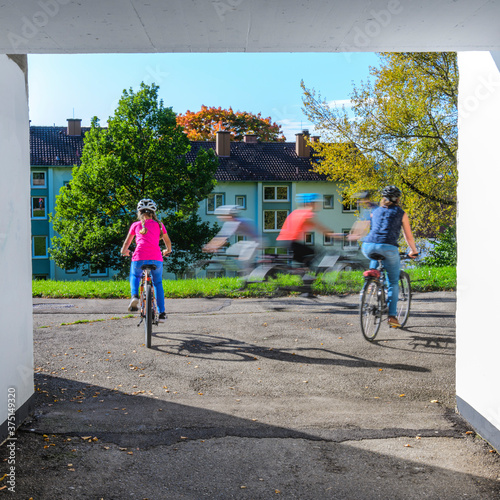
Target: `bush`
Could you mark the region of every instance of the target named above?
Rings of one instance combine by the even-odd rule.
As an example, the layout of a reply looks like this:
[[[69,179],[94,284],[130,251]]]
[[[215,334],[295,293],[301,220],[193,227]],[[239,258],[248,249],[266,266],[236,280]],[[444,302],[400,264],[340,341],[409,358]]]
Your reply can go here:
[[[457,252],[456,229],[455,227],[447,227],[445,230],[437,241],[433,248],[430,252],[428,257],[424,259],[422,263],[427,266],[439,267],[452,266],[456,266],[457,258]]]

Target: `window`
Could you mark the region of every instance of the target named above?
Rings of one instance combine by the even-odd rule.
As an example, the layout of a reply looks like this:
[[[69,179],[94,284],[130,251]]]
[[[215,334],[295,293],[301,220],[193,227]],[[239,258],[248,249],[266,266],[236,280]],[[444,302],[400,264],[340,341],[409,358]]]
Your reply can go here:
[[[346,237],[350,234],[351,230],[349,229],[343,229],[343,231],[342,231],[344,235],[343,244],[344,249],[358,249],[358,244],[357,240],[350,240]]]
[[[236,242],[245,241],[247,240],[247,237],[243,235],[237,235],[236,238]]]
[[[103,267],[99,267],[95,265],[90,265],[90,276],[93,277],[108,276],[108,272],[107,268]]]
[[[213,214],[216,208],[220,206],[224,205],[224,194],[220,193],[211,193],[207,198],[207,214]]]
[[[46,197],[32,197],[32,203],[31,218],[34,219],[46,219]]]
[[[63,181],[63,186],[69,188],[67,189],[71,189],[70,181]]]
[[[31,187],[34,188],[46,188],[46,173],[44,172],[32,172],[31,181]]]
[[[334,196],[332,195],[323,195],[323,208],[326,209],[333,209],[334,205]]]
[[[235,204],[239,206],[243,209],[246,209],[246,195],[238,195],[236,196],[235,197]]]
[[[326,246],[330,246],[334,245],[334,240],[332,236],[328,233],[323,233],[323,244]]]
[[[65,270],[65,273],[68,274],[75,274],[77,272],[77,268],[75,266],[74,268],[68,269]]]
[[[207,270],[206,273],[206,277],[209,278],[221,278],[225,277],[225,271],[223,270]]]
[[[264,231],[279,231],[282,227],[288,214],[288,210],[264,210]]]
[[[48,248],[48,236],[33,236],[32,241],[32,255],[34,259],[47,258],[48,256],[47,250]]]
[[[287,255],[289,250],[285,247],[269,247],[265,248],[264,253],[266,255]]]
[[[264,186],[264,201],[289,201],[288,190],[288,186]]]
[[[343,207],[343,212],[353,212],[357,210],[357,204],[355,200],[351,201],[344,196],[346,195],[343,195],[343,203],[342,201]]]
[[[307,232],[305,233],[304,234],[304,244],[307,245],[314,245],[314,233],[312,232]]]
[[[34,275],[33,274],[32,279],[37,281],[42,280],[48,280],[48,276],[46,275]]]

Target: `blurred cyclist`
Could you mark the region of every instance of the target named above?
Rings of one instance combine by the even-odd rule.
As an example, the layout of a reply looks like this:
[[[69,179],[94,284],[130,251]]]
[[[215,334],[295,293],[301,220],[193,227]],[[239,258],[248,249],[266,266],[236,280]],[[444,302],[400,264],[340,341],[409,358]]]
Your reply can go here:
[[[303,264],[308,268],[315,255],[314,245],[305,245],[305,233],[315,229],[328,234],[332,234],[332,231],[317,220],[315,212],[319,209],[319,204],[322,198],[320,194],[314,193],[301,193],[296,196],[296,201],[303,204],[303,208],[296,209],[289,214],[284,223],[277,240],[285,242],[289,250],[292,252],[294,260]]]
[[[246,240],[241,240],[229,246],[226,251],[226,255],[236,257],[245,275],[249,270],[254,260],[261,245],[261,239],[257,231],[255,224],[249,219],[238,216],[243,207],[236,205],[224,205],[217,208],[214,212],[223,223],[222,227],[218,234],[208,243],[204,246],[203,251],[209,253],[215,253],[228,243],[230,238],[235,235],[239,236],[243,236]]]

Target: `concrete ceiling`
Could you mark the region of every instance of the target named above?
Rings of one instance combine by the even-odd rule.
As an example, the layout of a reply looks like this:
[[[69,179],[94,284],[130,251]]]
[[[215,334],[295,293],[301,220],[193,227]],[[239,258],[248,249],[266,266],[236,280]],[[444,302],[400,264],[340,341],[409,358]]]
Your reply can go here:
[[[37,53],[114,53],[156,52],[308,52],[471,50],[500,50],[500,0],[19,0],[0,0],[0,53],[14,54]]]

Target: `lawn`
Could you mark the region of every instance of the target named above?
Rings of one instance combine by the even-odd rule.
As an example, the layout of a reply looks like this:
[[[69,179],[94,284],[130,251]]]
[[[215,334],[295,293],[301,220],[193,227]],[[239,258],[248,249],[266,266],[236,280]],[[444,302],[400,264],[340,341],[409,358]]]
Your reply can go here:
[[[180,280],[163,280],[165,298],[214,297],[253,297],[273,295],[279,287],[283,293],[298,293],[292,288],[299,283],[298,278],[291,276],[279,276],[277,280],[272,280],[268,282],[249,285],[245,290],[240,290],[242,281],[238,278],[223,278]],[[130,296],[129,282],[125,280],[54,281],[34,280],[32,289],[33,297],[56,298],[126,298]],[[412,281],[412,287],[414,291],[447,291],[456,289],[456,267],[427,267],[423,266],[408,270]],[[330,295],[352,293],[359,293],[363,284],[362,271],[352,271],[338,276],[329,276],[313,285],[313,290],[320,295]]]

